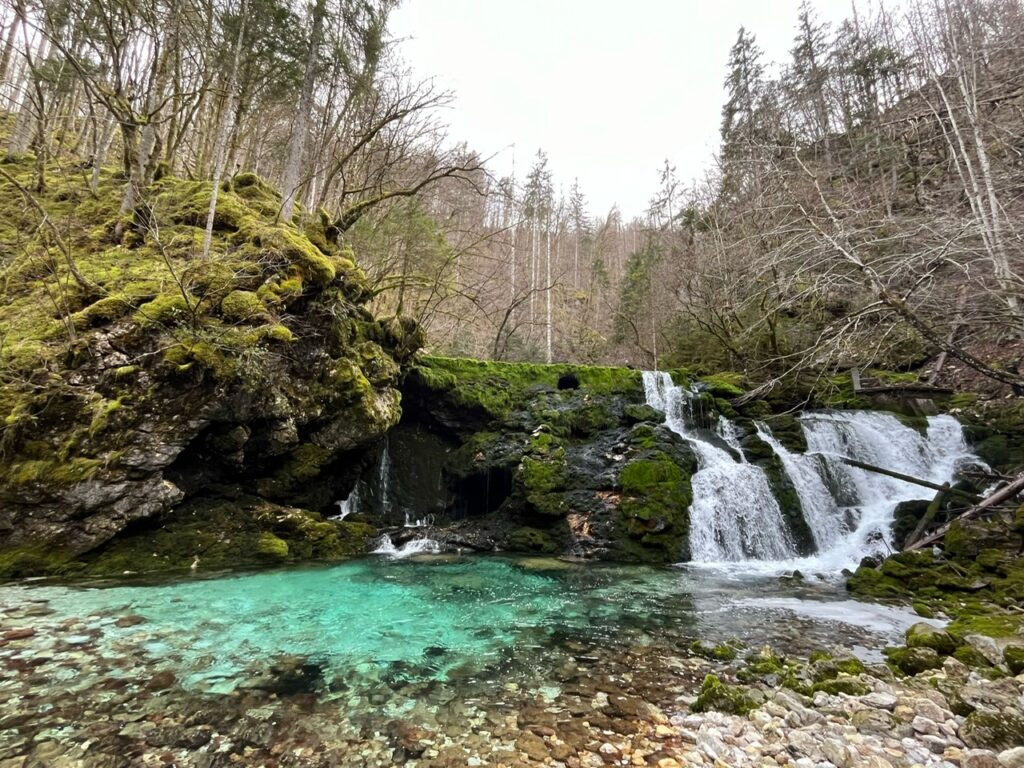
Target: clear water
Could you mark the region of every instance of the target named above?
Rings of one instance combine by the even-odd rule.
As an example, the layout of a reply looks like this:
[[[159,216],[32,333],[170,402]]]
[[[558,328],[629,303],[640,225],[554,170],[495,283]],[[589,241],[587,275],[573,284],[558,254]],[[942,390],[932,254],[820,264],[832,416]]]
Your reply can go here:
[[[736,638],[755,650],[767,644],[783,653],[804,656],[819,648],[859,649],[869,659],[918,618],[908,611],[855,602],[833,583],[788,583],[775,578],[736,578],[679,567],[650,568],[530,558],[429,556],[401,559],[377,556],[333,566],[188,579],[172,583],[83,587],[23,584],[0,586],[0,633],[31,627],[35,634],[0,647],[0,722],[19,723],[16,730],[0,731],[0,756],[28,740],[57,742],[75,755],[150,749],[185,732],[216,740],[174,752],[175,765],[208,765],[195,755],[247,745],[261,733],[268,734],[249,764],[263,764],[271,749],[300,749],[314,732],[325,760],[289,764],[394,766],[403,749],[394,727],[427,729],[434,739],[477,756],[447,764],[494,765],[505,762],[524,724],[558,718],[561,738],[579,748],[608,737],[603,729],[628,727],[595,711],[606,691],[651,702],[669,715],[686,711],[680,701],[695,694],[705,674],[730,664],[694,658],[688,649],[695,638],[710,644]],[[153,683],[170,672],[173,683]]]
[[[405,678],[447,680],[454,669],[470,666],[475,674],[501,676],[514,656],[521,671],[537,671],[536,662],[566,640],[613,650],[628,643],[664,641],[685,644],[696,638],[712,641],[735,637],[754,643],[794,641],[794,606],[847,600],[841,590],[826,584],[787,587],[776,580],[725,580],[685,569],[573,563],[550,559],[440,556],[415,560],[363,559],[331,567],[276,571],[187,580],[169,584],[107,587],[9,586],[0,588],[0,606],[7,614],[44,600],[52,613],[38,622],[51,627],[75,619],[100,632],[100,644],[109,649],[130,647],[157,660],[172,659],[183,684],[207,691],[230,691],[278,657],[303,657],[323,667],[327,689],[335,679],[376,678],[385,670],[400,667]],[[801,631],[806,642],[830,643],[836,628],[813,619]],[[906,624],[872,628],[866,635],[896,633]],[[144,620],[130,627],[117,627],[116,620],[130,614]],[[853,636],[866,634],[855,619],[847,631]],[[781,597],[791,601],[782,608],[770,601]]]

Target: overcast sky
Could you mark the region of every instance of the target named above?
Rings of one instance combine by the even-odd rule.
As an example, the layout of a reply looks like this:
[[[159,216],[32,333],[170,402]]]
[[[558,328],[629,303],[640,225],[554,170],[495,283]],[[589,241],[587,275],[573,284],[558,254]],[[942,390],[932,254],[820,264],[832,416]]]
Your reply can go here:
[[[754,32],[769,61],[784,61],[792,44],[799,0],[406,0],[393,17],[392,32],[403,41],[403,56],[417,74],[434,77],[438,85],[456,92],[457,102],[447,116],[453,140],[464,140],[480,153],[498,155],[492,163],[495,172],[508,174],[515,154],[517,177],[521,179],[539,147],[547,151],[556,181],[567,189],[577,176],[595,215],[618,203],[626,217],[643,213],[658,183],[658,170],[666,157],[676,165],[679,177],[688,180],[701,175],[717,148],[726,59],[741,24]],[[837,21],[850,14],[850,0],[811,0],[821,20]]]

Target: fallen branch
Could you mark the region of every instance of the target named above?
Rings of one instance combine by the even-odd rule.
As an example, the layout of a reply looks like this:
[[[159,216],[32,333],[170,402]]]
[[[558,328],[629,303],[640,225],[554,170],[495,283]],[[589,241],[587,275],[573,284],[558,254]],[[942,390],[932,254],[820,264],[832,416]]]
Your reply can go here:
[[[1024,490],[1024,473],[1011,483],[993,493],[978,504],[936,530],[933,534],[929,535],[907,547],[907,551],[919,549],[942,539],[950,529],[954,523],[975,518],[987,511],[991,511],[1000,504],[1013,498]]]
[[[952,495],[962,498],[973,503],[982,502],[982,497],[945,485],[932,482],[852,459],[843,457],[841,460],[848,465],[861,469],[891,477],[902,481],[911,483],[937,491],[947,492]]]

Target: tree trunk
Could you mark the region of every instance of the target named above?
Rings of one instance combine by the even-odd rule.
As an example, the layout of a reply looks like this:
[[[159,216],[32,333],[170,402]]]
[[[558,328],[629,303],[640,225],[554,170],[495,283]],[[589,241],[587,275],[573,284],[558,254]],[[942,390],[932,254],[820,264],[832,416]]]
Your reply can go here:
[[[228,81],[226,98],[228,102],[223,125],[219,127],[217,142],[214,154],[214,171],[210,202],[204,235],[202,254],[202,259],[207,259],[209,255],[216,212],[217,203],[223,171],[225,150],[229,134],[232,129],[230,124],[234,114],[233,104],[235,84],[244,37],[245,25],[245,4],[244,0],[240,4],[240,14],[239,30],[233,55],[232,65]]]
[[[312,24],[309,55],[306,64],[300,100],[289,140],[288,154],[282,182],[283,201],[278,221],[291,222],[301,181],[301,168],[306,139],[307,127],[312,109],[318,62],[318,55],[326,12],[326,0],[316,0],[311,17]]]

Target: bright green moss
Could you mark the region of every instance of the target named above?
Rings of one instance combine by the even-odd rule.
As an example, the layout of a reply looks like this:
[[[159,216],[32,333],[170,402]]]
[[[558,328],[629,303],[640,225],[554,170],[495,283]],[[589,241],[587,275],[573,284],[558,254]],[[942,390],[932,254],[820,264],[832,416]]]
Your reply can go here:
[[[48,460],[40,459],[17,462],[11,465],[7,471],[7,482],[14,486],[37,484],[61,486],[67,486],[92,479],[103,465],[102,460],[79,457],[75,457],[64,460]]]
[[[181,292],[174,292],[160,295],[151,300],[140,305],[134,316],[135,321],[142,327],[157,325],[171,326],[190,321],[194,316],[196,305],[194,298],[189,297],[188,301]]]
[[[729,714],[746,715],[756,707],[755,703],[743,689],[728,685],[715,675],[707,675],[703,681],[697,699],[691,709],[695,712],[717,711]]]
[[[261,557],[270,560],[284,560],[288,558],[289,552],[289,548],[288,543],[275,535],[268,532],[260,533],[257,543],[257,554]]]
[[[266,318],[266,309],[256,293],[243,290],[233,290],[222,299],[220,307],[221,313],[225,320],[233,322],[246,322]]]
[[[727,398],[739,396],[744,393],[744,377],[741,373],[729,372],[722,372],[711,375],[703,376],[698,379],[699,383],[715,398]]]
[[[526,407],[533,396],[540,390],[557,391],[560,379],[574,379],[572,385],[584,394],[599,395],[623,394],[639,396],[642,392],[641,372],[630,369],[598,366],[552,365],[494,362],[458,358],[422,357],[411,373],[415,381],[428,389],[444,394],[459,405],[481,411],[490,418],[503,419],[514,407]],[[597,414],[586,414],[580,418],[585,420]]]

